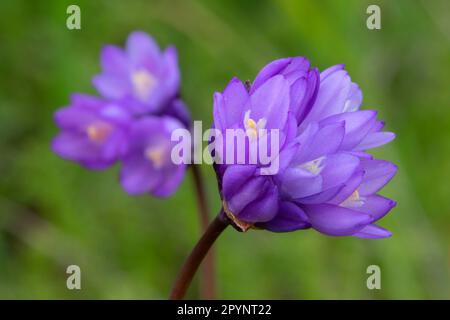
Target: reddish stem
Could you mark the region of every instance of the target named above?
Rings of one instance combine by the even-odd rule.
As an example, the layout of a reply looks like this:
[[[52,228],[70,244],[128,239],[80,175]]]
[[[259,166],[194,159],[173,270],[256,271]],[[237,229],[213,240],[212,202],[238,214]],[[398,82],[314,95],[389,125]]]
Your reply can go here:
[[[200,282],[200,296],[204,299],[211,300],[215,298],[215,272],[214,253],[211,249],[206,258],[204,264],[202,268],[202,272]],[[209,224],[209,216],[204,186],[203,181],[199,167],[195,165],[191,165],[193,176],[194,184],[197,192],[196,193],[200,219],[201,225],[201,233],[205,232]]]
[[[182,267],[177,277],[169,298],[172,300],[179,300],[183,298],[192,280],[202,261],[205,257],[215,241],[218,237],[225,229],[229,224],[222,214],[219,214],[209,225],[200,239],[195,246]]]

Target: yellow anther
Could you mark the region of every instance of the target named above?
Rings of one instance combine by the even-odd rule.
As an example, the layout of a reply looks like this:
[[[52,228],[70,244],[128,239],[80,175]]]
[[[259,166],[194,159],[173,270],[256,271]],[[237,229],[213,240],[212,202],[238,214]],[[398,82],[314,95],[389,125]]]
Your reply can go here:
[[[244,126],[246,133],[250,140],[252,140],[258,137],[259,133],[260,130],[265,129],[266,123],[267,122],[265,118],[260,118],[257,123],[254,119],[250,118],[250,110],[249,110],[245,113],[244,120]]]
[[[90,140],[97,143],[101,143],[105,141],[109,136],[113,128],[110,124],[103,122],[96,122],[91,124],[86,128],[86,132]]]
[[[256,122],[252,119],[247,119],[246,122],[246,127],[249,129],[256,129],[257,127],[257,126]]]
[[[154,147],[150,147],[145,150],[145,157],[152,162],[153,166],[158,169],[162,167],[164,163],[164,151],[162,148]]]

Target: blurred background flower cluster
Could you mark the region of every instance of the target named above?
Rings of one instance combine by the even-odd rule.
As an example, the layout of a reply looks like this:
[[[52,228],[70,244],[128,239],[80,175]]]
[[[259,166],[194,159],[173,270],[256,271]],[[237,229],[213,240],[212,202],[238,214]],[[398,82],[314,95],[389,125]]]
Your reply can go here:
[[[382,193],[398,201],[397,207],[382,222],[393,234],[392,238],[376,241],[353,238],[330,238],[313,231],[278,234],[254,231],[243,234],[228,229],[216,245],[218,294],[222,298],[331,299],[450,298],[450,75],[450,4],[445,0],[420,1],[298,0],[209,1],[205,0],[143,1],[81,1],[48,1],[2,0],[0,7],[0,298],[119,298],[166,298],[177,271],[200,233],[191,179],[186,179],[170,202],[148,196],[132,197],[123,192],[117,181],[117,168],[102,172],[90,172],[70,162],[62,160],[50,151],[50,141],[57,131],[52,118],[55,109],[68,104],[70,92],[94,93],[90,78],[100,70],[98,55],[104,43],[122,45],[131,30],[143,30],[154,36],[161,46],[176,45],[182,74],[182,96],[191,109],[193,119],[203,121],[206,128],[212,123],[212,96],[214,91],[221,91],[230,78],[253,79],[259,69],[270,61],[281,57],[305,55],[320,69],[344,62],[353,80],[359,84],[364,94],[363,107],[380,110],[380,117],[387,122],[386,129],[398,135],[394,142],[375,151],[377,157],[390,160],[399,165],[399,173]],[[203,164],[202,169],[207,182],[210,207],[216,212],[220,209],[213,169]],[[80,265],[82,273],[82,291],[66,289],[66,267],[72,264]],[[368,30],[366,9],[372,3],[381,7],[382,30]],[[382,290],[368,290],[366,268],[375,264],[381,267]],[[81,7],[81,30],[68,30],[66,9],[72,3]],[[188,297],[199,298],[198,287],[195,283]]]

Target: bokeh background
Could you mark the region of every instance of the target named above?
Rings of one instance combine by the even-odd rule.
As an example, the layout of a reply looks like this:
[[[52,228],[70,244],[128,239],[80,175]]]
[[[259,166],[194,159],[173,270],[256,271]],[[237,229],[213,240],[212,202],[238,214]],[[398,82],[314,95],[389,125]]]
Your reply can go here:
[[[183,81],[182,95],[190,107],[194,118],[209,126],[212,119],[212,93],[223,88],[232,76],[252,80],[259,69],[271,60],[286,56],[305,55],[320,69],[339,63],[345,63],[354,81],[360,85],[364,93],[364,108],[376,108],[387,122],[387,129],[397,133],[397,140],[376,151],[376,155],[399,164],[399,174],[382,193],[397,200],[399,205],[380,223],[394,232],[392,238],[378,241],[349,238],[330,238],[313,231],[276,234],[254,230],[244,234],[228,229],[216,245],[218,293],[219,298],[330,299],[450,299],[449,261],[450,216],[450,4],[447,0],[415,1],[408,0],[386,1],[290,1],[286,0],[162,1],[49,1],[1,0],[0,9],[0,298],[124,299],[133,298],[147,299],[166,298],[179,267],[200,235],[191,175],[187,177],[176,195],[168,200],[158,200],[149,196],[131,197],[123,192],[117,181],[118,166],[103,172],[90,172],[51,153],[49,143],[57,131],[52,119],[53,111],[67,103],[70,92],[96,93],[89,82],[99,70],[99,52],[104,43],[123,44],[129,32],[139,29],[152,34],[162,46],[174,43],[178,48]],[[205,165],[201,169],[207,184],[208,201],[213,213],[220,207],[212,168]],[[80,265],[82,272],[82,291],[66,289],[66,267],[71,264]],[[81,6],[82,30],[66,29],[66,8],[70,3]],[[370,3],[381,6],[382,30],[366,29],[366,8]],[[366,268],[373,264],[381,266],[382,289],[370,291],[366,286]],[[188,297],[199,298],[199,284],[195,280]]]

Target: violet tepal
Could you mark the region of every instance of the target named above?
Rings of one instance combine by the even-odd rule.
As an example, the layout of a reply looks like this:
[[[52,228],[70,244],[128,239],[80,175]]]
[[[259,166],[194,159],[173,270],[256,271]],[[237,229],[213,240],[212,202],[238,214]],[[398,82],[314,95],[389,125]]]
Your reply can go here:
[[[251,87],[250,94],[254,93],[262,84],[269,80],[274,76],[279,75],[283,77],[289,85],[290,109],[293,113],[298,123],[300,123],[308,113],[311,108],[317,94],[319,78],[319,72],[317,68],[311,69],[309,61],[303,57],[295,57],[293,58],[286,58],[275,60],[263,68],[256,77]]]
[[[259,127],[279,128],[282,138],[279,150],[279,170],[271,175],[261,175],[261,165],[233,164],[216,166],[225,213],[239,229],[262,228],[276,232],[283,232],[311,228],[328,235],[337,236],[354,236],[368,238],[381,238],[391,235],[388,231],[374,224],[395,206],[395,202],[376,194],[396,173],[396,166],[386,161],[373,159],[365,150],[390,142],[394,137],[393,133],[381,131],[385,123],[376,119],[376,112],[371,110],[359,111],[362,100],[362,93],[342,65],[334,66],[318,74],[317,69],[311,69],[308,61],[303,57],[276,60],[261,70],[248,91],[238,79],[233,79],[222,94],[216,93],[214,101],[214,127],[222,130],[241,126],[254,128],[257,132],[248,132],[257,140]]]

